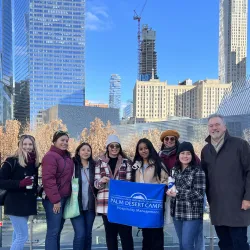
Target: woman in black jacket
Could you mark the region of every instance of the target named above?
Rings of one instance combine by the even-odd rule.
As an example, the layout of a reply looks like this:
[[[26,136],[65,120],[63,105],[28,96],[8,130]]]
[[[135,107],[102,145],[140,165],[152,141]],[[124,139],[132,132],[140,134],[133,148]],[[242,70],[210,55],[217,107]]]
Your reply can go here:
[[[87,143],[81,143],[77,148],[75,154],[74,160],[75,168],[75,177],[79,179],[79,193],[78,195],[79,207],[81,214],[77,217],[71,219],[75,234],[73,244],[73,250],[91,250],[92,236],[92,229],[96,213],[95,212],[95,204],[96,190],[94,187],[95,163],[92,157],[92,150],[91,146]]]
[[[22,250],[26,241],[28,240],[28,219],[30,215],[37,215],[37,207],[36,200],[37,196],[38,174],[39,158],[34,137],[29,135],[22,135],[18,144],[18,149],[14,155],[14,156],[7,158],[0,170],[0,188],[7,190],[7,193],[4,202],[4,214],[9,215],[13,228],[14,228],[12,244],[10,250]]]

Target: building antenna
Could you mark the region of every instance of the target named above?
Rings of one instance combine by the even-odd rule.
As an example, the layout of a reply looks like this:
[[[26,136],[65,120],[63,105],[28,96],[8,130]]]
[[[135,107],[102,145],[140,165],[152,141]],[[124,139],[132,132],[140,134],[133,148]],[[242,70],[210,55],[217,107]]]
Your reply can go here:
[[[141,26],[140,21],[141,23],[141,17],[146,5],[148,0],[145,0],[145,2],[139,15],[137,14],[136,10],[134,10],[134,14],[133,19],[137,21],[138,23],[137,39],[138,43],[138,60],[137,58],[138,62],[138,72],[137,79],[140,80],[140,65],[141,49]]]

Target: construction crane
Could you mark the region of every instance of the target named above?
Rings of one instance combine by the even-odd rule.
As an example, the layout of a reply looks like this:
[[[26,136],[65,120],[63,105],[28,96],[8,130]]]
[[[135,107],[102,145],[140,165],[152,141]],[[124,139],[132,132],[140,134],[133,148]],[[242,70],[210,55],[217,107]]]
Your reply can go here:
[[[137,58],[138,62],[138,75],[137,77],[139,81],[140,79],[140,65],[141,49],[141,17],[147,3],[147,0],[145,0],[145,2],[139,15],[137,14],[136,10],[134,10],[134,14],[133,19],[137,21],[138,23],[137,39],[138,41],[138,60]]]

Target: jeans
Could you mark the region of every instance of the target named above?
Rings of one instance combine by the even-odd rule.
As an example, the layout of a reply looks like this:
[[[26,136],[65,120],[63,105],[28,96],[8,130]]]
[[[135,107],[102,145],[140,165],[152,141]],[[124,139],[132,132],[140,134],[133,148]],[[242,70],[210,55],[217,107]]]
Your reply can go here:
[[[163,250],[164,248],[164,235],[163,228],[143,228],[142,231],[143,240],[142,245],[142,250]]]
[[[80,215],[77,217],[71,219],[71,222],[74,229],[74,233],[73,250],[91,250],[92,242],[92,229],[95,218],[95,211],[82,211]]]
[[[134,248],[134,246],[132,234],[132,227],[115,223],[112,223],[108,221],[107,216],[103,215],[102,216],[103,220],[105,229],[106,237],[107,249],[110,250],[118,250],[118,240],[117,238],[119,233],[119,235],[121,240],[122,248],[124,250],[133,250]]]
[[[45,250],[60,250],[60,235],[65,221],[63,217],[63,213],[65,205],[67,198],[62,198],[61,201],[61,208],[59,213],[55,214],[53,211],[53,204],[47,199],[43,199],[42,201],[46,214],[47,230],[45,244]]]
[[[249,250],[249,245],[247,241],[247,227],[237,227],[219,226],[215,226],[215,229],[219,239],[219,243],[218,244],[220,249],[223,250]]]
[[[179,240],[180,250],[195,250],[195,240],[203,222],[203,220],[198,220],[200,219],[194,220],[185,221],[183,220],[176,220],[174,217],[174,224],[177,235]]]
[[[28,216],[16,216],[10,215],[9,217],[11,221],[14,230],[13,232],[12,245],[10,249],[11,250],[23,250],[25,244],[28,239]]]
[[[205,250],[205,244],[203,232],[203,222],[200,226],[200,228],[197,236],[195,240],[195,250]]]

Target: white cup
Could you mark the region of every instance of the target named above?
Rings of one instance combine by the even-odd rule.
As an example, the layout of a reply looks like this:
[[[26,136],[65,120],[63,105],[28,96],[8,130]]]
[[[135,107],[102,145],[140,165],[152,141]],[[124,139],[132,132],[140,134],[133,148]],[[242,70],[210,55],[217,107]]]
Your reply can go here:
[[[32,189],[33,188],[33,183],[32,184],[32,185],[26,186],[26,189]],[[33,176],[29,177],[31,176],[26,176],[25,179],[28,178],[29,178],[33,181],[34,179],[34,177]]]

